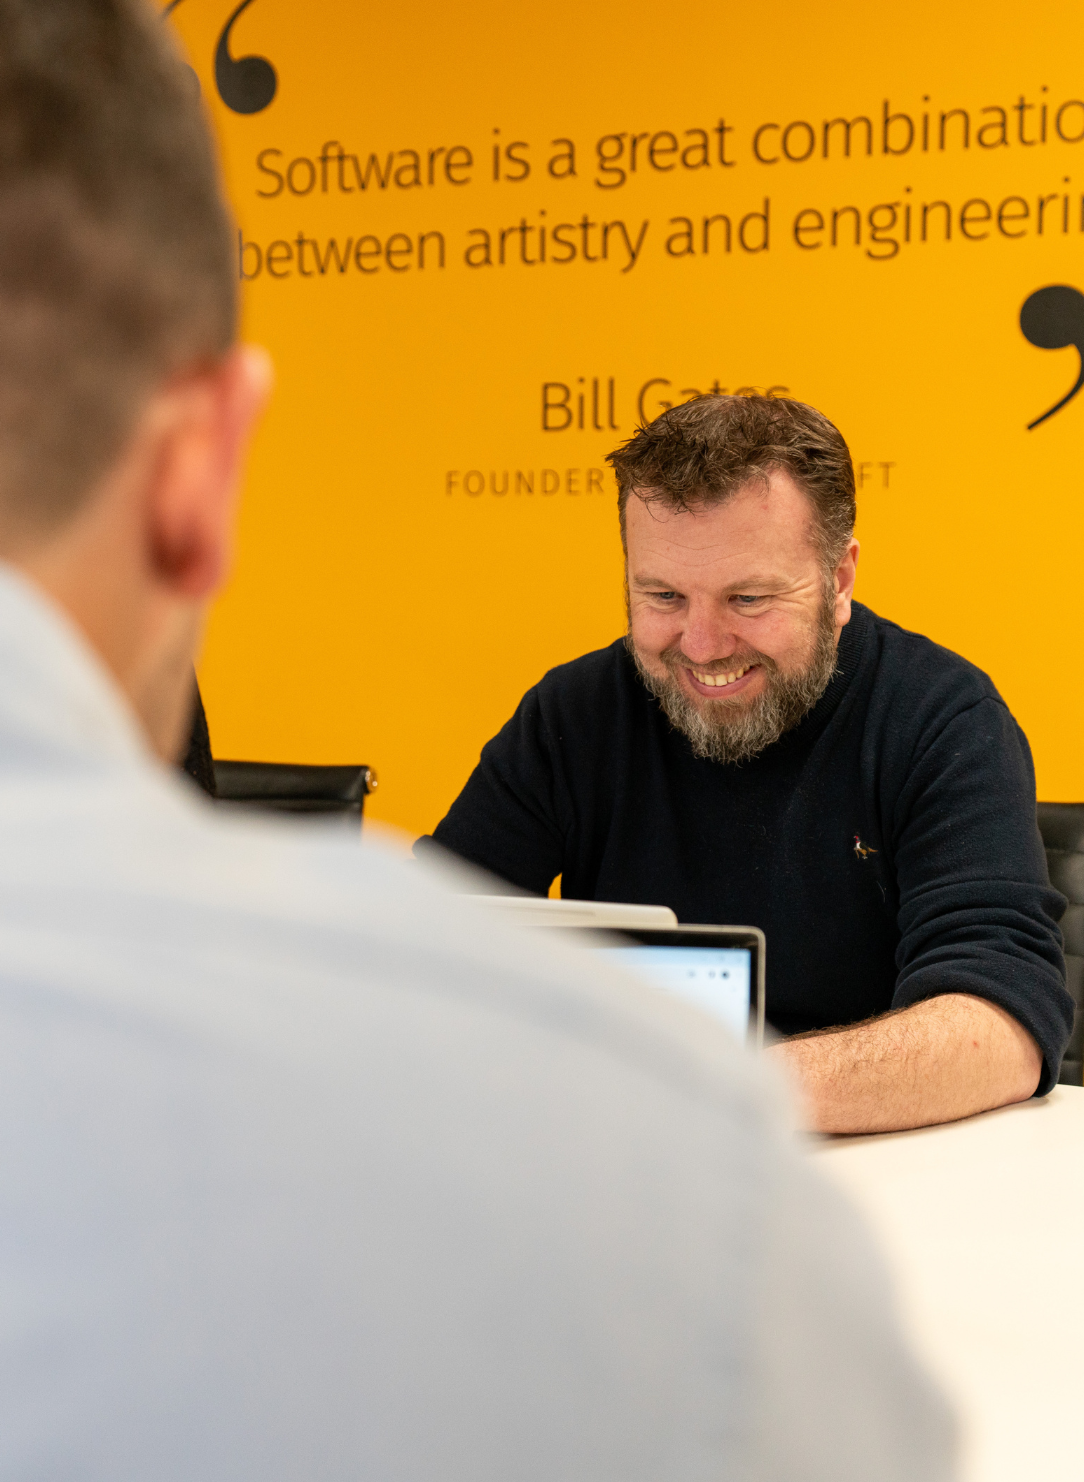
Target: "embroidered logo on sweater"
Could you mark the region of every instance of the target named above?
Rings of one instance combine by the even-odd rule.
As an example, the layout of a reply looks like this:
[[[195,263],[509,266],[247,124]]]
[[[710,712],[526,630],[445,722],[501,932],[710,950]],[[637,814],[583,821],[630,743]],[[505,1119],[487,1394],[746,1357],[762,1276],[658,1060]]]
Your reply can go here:
[[[864,859],[871,855],[878,854],[877,850],[863,843],[858,834],[854,835],[854,843],[853,847],[857,858]]]

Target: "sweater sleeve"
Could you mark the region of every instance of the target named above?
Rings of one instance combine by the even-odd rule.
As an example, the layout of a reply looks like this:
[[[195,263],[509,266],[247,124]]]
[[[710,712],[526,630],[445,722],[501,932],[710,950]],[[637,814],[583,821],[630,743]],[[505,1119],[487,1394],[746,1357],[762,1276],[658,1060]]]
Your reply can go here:
[[[942,993],[966,993],[989,999],[1013,1015],[1034,1037],[1044,1057],[1038,1094],[1044,1095],[1054,1086],[1072,1025],[1073,1003],[1066,989],[1059,920],[1066,902],[1051,886],[1036,821],[1034,776],[1028,742],[1003,703],[991,696],[956,714],[915,759],[897,804],[894,849],[899,898],[898,976],[893,1003],[899,1008]]]
[[[557,817],[553,766],[537,688],[528,692],[512,717],[482,751],[480,761],[450,810],[433,833],[431,841],[523,890],[544,896],[563,867],[564,834]],[[427,835],[414,848],[419,852],[431,842]]]

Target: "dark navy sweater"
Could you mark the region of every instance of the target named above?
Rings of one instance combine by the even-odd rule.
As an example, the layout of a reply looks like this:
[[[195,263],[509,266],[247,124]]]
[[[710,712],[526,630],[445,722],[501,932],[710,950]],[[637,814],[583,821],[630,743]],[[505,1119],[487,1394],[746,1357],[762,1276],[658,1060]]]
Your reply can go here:
[[[945,992],[977,994],[1006,1008],[1033,1034],[1045,1058],[1040,1094],[1054,1085],[1072,1021],[1058,926],[1065,900],[1050,887],[1036,820],[1034,776],[1027,742],[989,678],[959,656],[856,605],[840,640],[838,670],[818,704],[798,726],[751,761],[736,767],[697,758],[645,689],[621,641],[552,671],[526,695],[512,718],[483,751],[479,765],[433,836],[437,843],[524,890],[544,894],[559,873],[564,897],[669,905],[683,923],[755,924],[767,934],[767,1017],[783,1034],[853,1022]]]

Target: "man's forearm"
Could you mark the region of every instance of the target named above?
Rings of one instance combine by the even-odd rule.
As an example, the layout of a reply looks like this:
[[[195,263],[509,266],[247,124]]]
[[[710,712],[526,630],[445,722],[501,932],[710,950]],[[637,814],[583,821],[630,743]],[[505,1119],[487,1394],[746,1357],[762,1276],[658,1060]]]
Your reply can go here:
[[[797,1086],[810,1128],[831,1134],[891,1131],[951,1121],[992,1108],[1027,1099],[1035,1092],[1041,1072],[1041,1055],[1033,1038],[1010,1014],[984,999],[962,994],[943,995],[853,1027],[794,1038],[769,1050]]]

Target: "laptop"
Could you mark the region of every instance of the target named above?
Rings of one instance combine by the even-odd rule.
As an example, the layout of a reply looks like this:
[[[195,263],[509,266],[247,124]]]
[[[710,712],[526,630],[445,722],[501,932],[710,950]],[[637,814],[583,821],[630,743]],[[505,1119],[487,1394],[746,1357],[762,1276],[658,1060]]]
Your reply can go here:
[[[564,898],[542,898],[516,893],[497,895],[472,894],[469,898],[472,903],[498,911],[503,918],[520,925],[554,927],[582,926],[615,928],[676,926],[679,922],[674,912],[666,906],[632,904]]]
[[[710,1014],[739,1039],[758,1050],[763,1046],[765,937],[761,929],[749,927],[680,925],[661,928],[641,927],[565,932],[566,940],[579,941],[582,946],[656,988],[683,999]]]
[[[472,902],[497,911],[504,918],[526,926],[560,928],[564,939],[603,956],[654,987],[680,997],[712,1015],[741,1040],[758,1049],[762,1047],[764,1034],[765,937],[761,929],[741,926],[680,925],[672,909],[662,906],[544,898],[513,894],[495,896],[471,895]]]

